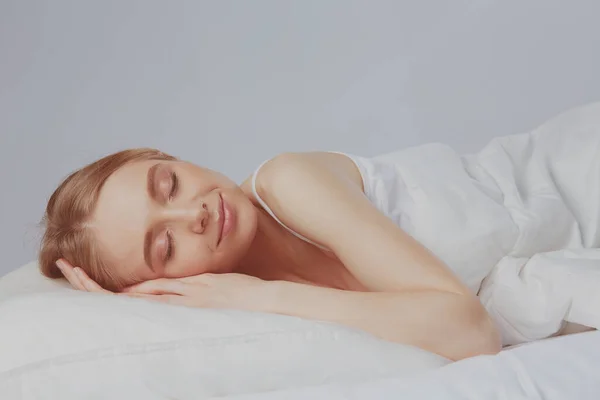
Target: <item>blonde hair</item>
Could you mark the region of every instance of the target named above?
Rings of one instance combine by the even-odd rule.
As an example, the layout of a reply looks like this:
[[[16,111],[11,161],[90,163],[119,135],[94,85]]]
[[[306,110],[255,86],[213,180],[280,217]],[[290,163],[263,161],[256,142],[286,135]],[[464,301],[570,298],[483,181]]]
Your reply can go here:
[[[40,247],[39,264],[42,274],[51,278],[59,278],[63,276],[55,263],[58,259],[63,258],[75,266],[81,267],[88,275],[104,288],[113,291],[118,291],[125,286],[124,278],[119,278],[101,257],[96,241],[89,225],[90,219],[95,209],[100,192],[106,180],[117,170],[123,166],[134,161],[155,160],[176,160],[176,158],[154,149],[146,148],[140,148],[121,151],[102,158],[72,173],[57,188],[49,199],[42,222],[45,228]]]

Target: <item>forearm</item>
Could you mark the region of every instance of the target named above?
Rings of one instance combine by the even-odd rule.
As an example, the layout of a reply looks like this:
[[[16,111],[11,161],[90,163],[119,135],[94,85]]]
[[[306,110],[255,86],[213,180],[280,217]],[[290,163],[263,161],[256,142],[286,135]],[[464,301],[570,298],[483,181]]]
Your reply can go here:
[[[480,354],[493,353],[499,350],[499,339],[492,323],[484,309],[476,298],[442,291],[388,292],[352,292],[281,281],[268,282],[270,294],[266,312],[276,313],[338,323],[363,330],[384,339],[416,346],[454,360],[460,359]]]

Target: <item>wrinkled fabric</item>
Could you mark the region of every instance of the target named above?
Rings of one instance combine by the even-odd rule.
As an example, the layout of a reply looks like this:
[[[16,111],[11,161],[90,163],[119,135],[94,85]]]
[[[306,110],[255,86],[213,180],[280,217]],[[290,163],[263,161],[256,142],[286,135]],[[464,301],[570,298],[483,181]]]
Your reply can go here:
[[[351,156],[363,174],[366,194],[378,208],[447,263],[458,276],[476,293],[495,320],[503,336],[504,344],[516,344],[547,337],[557,333],[567,322],[600,328],[600,297],[595,289],[600,289],[599,213],[600,205],[600,102],[568,111],[548,121],[530,132],[496,138],[476,154],[460,155],[447,145],[437,143],[413,147],[371,158]]]

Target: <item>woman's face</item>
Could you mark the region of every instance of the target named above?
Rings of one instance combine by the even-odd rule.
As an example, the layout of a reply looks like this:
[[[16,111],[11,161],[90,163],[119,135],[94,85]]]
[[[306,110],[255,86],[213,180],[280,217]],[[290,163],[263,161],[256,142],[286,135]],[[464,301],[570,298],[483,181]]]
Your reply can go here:
[[[90,221],[105,261],[115,269],[114,273],[130,283],[162,277],[168,278],[189,276],[209,272],[213,273],[230,272],[237,265],[249,248],[256,231],[256,209],[236,184],[220,173],[182,161],[140,161],[127,164],[116,171],[107,179],[100,193],[96,209]]]

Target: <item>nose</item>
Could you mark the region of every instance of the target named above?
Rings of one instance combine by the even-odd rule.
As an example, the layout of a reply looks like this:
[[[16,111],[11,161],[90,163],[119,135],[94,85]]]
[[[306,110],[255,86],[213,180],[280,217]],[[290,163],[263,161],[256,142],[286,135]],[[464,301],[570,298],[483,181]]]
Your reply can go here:
[[[190,230],[194,233],[198,234],[202,234],[205,230],[208,223],[208,218],[209,214],[207,208],[206,203],[202,202],[201,207],[196,211],[196,215],[192,214],[190,224]]]
[[[165,209],[162,218],[166,221],[171,221],[171,223],[177,223],[188,229],[195,234],[202,234],[207,227],[209,215],[206,203],[202,202],[199,206],[197,203],[187,206]]]

